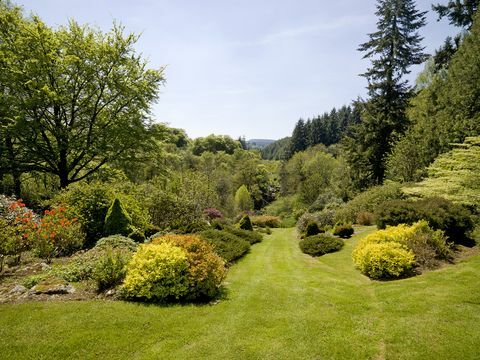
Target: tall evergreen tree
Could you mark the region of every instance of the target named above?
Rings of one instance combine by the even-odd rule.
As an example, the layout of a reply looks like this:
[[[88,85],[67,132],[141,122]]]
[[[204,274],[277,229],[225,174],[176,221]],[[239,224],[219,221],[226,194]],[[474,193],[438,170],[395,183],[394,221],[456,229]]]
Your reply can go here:
[[[417,31],[425,25],[425,12],[419,12],[415,7],[414,0],[378,0],[376,14],[379,19],[377,23],[377,31],[370,34],[367,42],[360,45],[359,50],[365,53],[364,58],[371,59],[371,65],[362,76],[367,78],[369,99],[364,108],[362,115],[362,122],[357,128],[353,135],[353,141],[349,141],[347,146],[350,153],[350,162],[353,167],[367,164],[368,168],[360,172],[370,177],[366,183],[377,184],[383,181],[385,173],[385,159],[391,149],[392,144],[401,133],[406,129],[407,121],[405,113],[411,92],[411,88],[403,78],[408,73],[411,65],[421,64],[427,57],[421,44],[422,38]]]
[[[301,118],[297,123],[292,134],[289,153],[289,157],[290,157],[297,152],[305,150],[307,147],[307,138],[308,140],[305,121]]]

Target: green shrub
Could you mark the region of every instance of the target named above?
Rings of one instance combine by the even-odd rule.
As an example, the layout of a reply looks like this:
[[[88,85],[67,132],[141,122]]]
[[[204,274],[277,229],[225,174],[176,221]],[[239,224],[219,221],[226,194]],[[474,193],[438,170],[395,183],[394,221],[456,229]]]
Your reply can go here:
[[[244,230],[253,231],[253,228],[252,223],[249,216],[248,215],[244,215],[240,220],[238,226],[240,229]]]
[[[137,187],[126,181],[117,183],[93,181],[89,183],[83,182],[72,184],[55,196],[50,202],[50,204],[57,205],[65,205],[72,216],[77,217],[86,236],[86,247],[93,247],[96,241],[104,236],[104,222],[108,210],[115,198],[120,198],[122,205],[131,217],[133,226],[138,229],[143,230],[147,228],[149,223],[149,216],[146,205],[144,207],[137,198],[139,196]]]
[[[97,241],[95,247],[100,248],[109,248],[107,247],[115,248],[126,249],[130,251],[136,251],[138,244],[130,238],[120,235],[110,235],[112,236],[105,237]]]
[[[160,244],[148,244],[140,245],[138,251],[136,252],[127,266],[127,273],[122,287],[122,291],[125,297],[131,299],[164,302],[170,300],[183,298],[188,292],[189,288],[188,271],[189,266],[186,252],[182,249],[169,243],[162,243]]]
[[[406,246],[395,242],[387,242],[385,243],[368,243],[355,252],[354,253],[353,258],[356,265],[362,273],[373,279],[384,279],[397,278],[408,274],[413,268],[415,256]]]
[[[340,250],[344,244],[343,240],[339,239],[327,234],[319,234],[319,235],[308,237],[300,241],[299,245],[302,252],[309,255],[314,256],[319,256]]]
[[[97,289],[100,291],[115,287],[121,284],[125,277],[126,273],[126,266],[131,257],[129,253],[119,249],[107,248],[105,252],[98,258],[93,269],[92,277],[95,281],[97,285]]]
[[[263,236],[259,233],[255,231],[241,230],[243,229],[236,228],[232,226],[224,226],[223,229],[224,230],[236,236],[245,240],[251,244],[249,245],[252,245],[260,242],[263,240]]]
[[[113,235],[120,235],[127,236],[134,231],[132,224],[132,218],[124,208],[118,198],[115,198],[112,204],[108,210],[105,219],[105,223],[104,232],[106,236]]]
[[[296,226],[297,220],[293,217],[286,217],[281,220],[280,228],[291,228]]]
[[[232,262],[236,260],[244,255],[249,251],[250,245],[247,241],[226,231],[212,230],[208,230],[202,232],[198,234],[201,238],[212,244],[215,252],[227,262]]]
[[[377,220],[377,226],[382,229],[389,225],[408,224],[412,224],[420,220],[426,220],[432,228],[444,231],[450,241],[460,244],[471,244],[469,236],[474,227],[471,213],[460,205],[455,204],[448,200],[440,198],[428,198],[416,201],[399,200],[386,202],[380,206],[376,214]]]
[[[189,283],[188,292],[185,296],[186,299],[193,300],[212,298],[217,295],[218,291],[226,273],[224,262],[214,251],[212,245],[195,235],[167,235],[152,240],[152,244],[157,244],[168,243],[183,249],[186,253],[188,264],[188,277]]]
[[[321,231],[319,228],[317,223],[313,221],[309,221],[309,222],[307,225],[305,233],[305,237],[308,237],[316,235],[320,233]]]
[[[251,221],[253,225],[259,227],[264,228],[268,227],[272,228],[276,228],[280,227],[281,221],[279,217],[266,215],[262,215],[258,216],[253,216],[251,217]]]
[[[354,230],[351,224],[339,224],[335,226],[333,231],[333,235],[337,236],[341,238],[345,238],[345,239],[349,238],[353,235],[354,231]]]
[[[354,223],[356,220],[359,213],[364,211],[374,213],[379,205],[386,201],[399,199],[403,199],[405,196],[402,191],[399,183],[389,183],[379,186],[375,186],[360,194],[338,209],[335,214],[334,223]]]

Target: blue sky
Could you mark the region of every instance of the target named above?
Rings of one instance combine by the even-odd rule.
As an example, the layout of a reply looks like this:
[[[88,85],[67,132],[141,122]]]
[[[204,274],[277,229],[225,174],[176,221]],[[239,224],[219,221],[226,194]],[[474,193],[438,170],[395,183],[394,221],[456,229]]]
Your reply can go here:
[[[306,0],[201,0],[116,0],[17,0],[17,4],[37,14],[49,25],[65,25],[70,18],[108,30],[114,20],[123,24],[127,31],[142,34],[136,49],[149,59],[152,68],[166,65],[166,85],[162,87],[159,102],[152,108],[155,119],[186,130],[190,137],[204,136],[212,133],[251,138],[267,138],[276,139],[290,135],[295,123],[300,117],[307,118],[350,102],[359,96],[365,96],[366,79],[358,76],[369,64],[356,49],[359,44],[367,40],[367,34],[375,30],[375,0],[342,0],[330,1]],[[444,20],[437,22],[435,14],[429,12],[428,25],[421,31],[426,49],[430,53],[441,44],[446,36],[458,32]],[[432,0],[416,1],[420,10],[430,10]],[[421,69],[415,67],[412,71],[412,77]]]

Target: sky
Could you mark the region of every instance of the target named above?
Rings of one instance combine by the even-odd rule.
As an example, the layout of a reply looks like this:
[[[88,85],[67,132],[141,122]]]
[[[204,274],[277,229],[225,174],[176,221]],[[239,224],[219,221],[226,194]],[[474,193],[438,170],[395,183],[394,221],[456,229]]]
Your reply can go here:
[[[159,101],[151,108],[154,119],[185,130],[193,138],[215,133],[235,137],[278,139],[290,135],[297,120],[309,118],[349,103],[356,98],[366,96],[366,80],[359,76],[369,64],[356,49],[376,29],[375,0],[343,0],[329,1],[307,0],[177,0],[13,0],[18,5],[23,6],[27,14],[33,12],[51,26],[66,25],[70,19],[108,31],[114,22],[123,24],[126,30],[141,35],[135,49],[146,58],[153,69],[165,66],[166,84],[161,87]],[[444,20],[437,22],[435,15],[431,10],[427,16],[428,24],[421,31],[427,53],[433,53],[447,36],[459,32]],[[432,2],[443,1],[421,0],[416,2],[418,10],[430,10]],[[409,78],[413,80],[422,67],[414,67]]]

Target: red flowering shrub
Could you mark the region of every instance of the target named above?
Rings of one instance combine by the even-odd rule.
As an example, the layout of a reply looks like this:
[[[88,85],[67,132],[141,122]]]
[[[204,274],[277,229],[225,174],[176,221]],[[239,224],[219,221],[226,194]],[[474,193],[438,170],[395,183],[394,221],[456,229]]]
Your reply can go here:
[[[45,211],[44,216],[38,224],[35,224],[34,229],[30,235],[32,237],[31,244],[36,255],[50,262],[53,257],[70,255],[84,245],[85,236],[81,229],[80,225],[76,218],[70,218],[66,213],[66,208],[59,207],[54,209]]]

